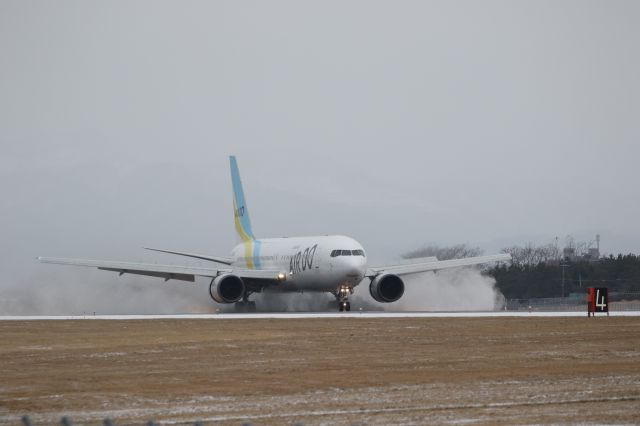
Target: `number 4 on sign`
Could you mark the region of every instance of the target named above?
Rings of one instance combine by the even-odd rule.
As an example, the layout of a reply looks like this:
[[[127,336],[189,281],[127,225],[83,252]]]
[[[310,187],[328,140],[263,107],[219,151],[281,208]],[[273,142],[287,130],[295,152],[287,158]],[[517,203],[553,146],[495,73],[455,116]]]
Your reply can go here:
[[[602,297],[600,297],[600,289],[597,289],[596,292],[596,302],[595,306],[601,309],[601,310],[605,310],[607,306],[606,299],[603,293]]]

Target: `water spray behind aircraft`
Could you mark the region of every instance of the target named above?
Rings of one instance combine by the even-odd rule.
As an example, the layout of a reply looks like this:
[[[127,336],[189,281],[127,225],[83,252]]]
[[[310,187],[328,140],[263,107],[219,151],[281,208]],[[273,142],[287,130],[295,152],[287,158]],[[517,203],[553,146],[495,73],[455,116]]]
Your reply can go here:
[[[207,296],[208,286],[205,281],[181,286],[168,285],[159,286],[142,278],[131,277],[125,280],[117,280],[99,273],[82,274],[77,270],[44,275],[35,274],[13,286],[6,288],[0,301],[0,315],[52,315],[109,314],[159,314],[234,312],[234,305],[211,303]],[[404,296],[397,303],[379,304],[369,294],[367,285],[358,286],[353,297],[354,310],[373,311],[480,311],[501,309],[505,299],[495,286],[495,280],[475,268],[465,268],[432,273],[418,274],[405,278],[406,288]],[[333,311],[328,307],[334,300],[333,296],[314,293],[275,293],[268,291],[254,295],[258,312],[314,312]]]

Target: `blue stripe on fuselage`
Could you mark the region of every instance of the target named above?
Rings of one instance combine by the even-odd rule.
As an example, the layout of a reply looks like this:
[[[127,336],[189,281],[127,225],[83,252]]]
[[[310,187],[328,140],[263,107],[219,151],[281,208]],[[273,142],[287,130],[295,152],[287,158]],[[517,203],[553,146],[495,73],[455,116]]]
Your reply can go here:
[[[256,241],[253,241],[254,246],[253,251],[253,260],[254,268],[258,270],[261,269],[260,254],[261,242],[258,240],[254,240]]]

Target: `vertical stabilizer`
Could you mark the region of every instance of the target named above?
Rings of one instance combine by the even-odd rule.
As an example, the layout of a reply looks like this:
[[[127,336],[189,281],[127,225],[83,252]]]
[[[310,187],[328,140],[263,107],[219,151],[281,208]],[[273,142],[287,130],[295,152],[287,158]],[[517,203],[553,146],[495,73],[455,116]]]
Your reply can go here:
[[[233,191],[234,213],[234,222],[237,233],[242,241],[244,248],[244,258],[247,268],[252,269],[261,269],[260,255],[261,242],[255,239],[251,226],[248,209],[246,203],[243,190],[238,168],[235,156],[230,156],[230,167]]]
[[[235,156],[230,156],[230,167],[233,190],[234,216],[235,227],[238,234],[243,242],[247,242],[255,240],[252,230],[249,216],[239,172]]]

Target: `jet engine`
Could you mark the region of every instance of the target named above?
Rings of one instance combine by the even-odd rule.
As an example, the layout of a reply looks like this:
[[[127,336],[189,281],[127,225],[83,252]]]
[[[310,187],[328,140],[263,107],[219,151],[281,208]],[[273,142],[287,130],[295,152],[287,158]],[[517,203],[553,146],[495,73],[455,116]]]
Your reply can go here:
[[[371,296],[378,302],[387,303],[395,302],[401,298],[404,292],[404,283],[399,276],[391,274],[382,274],[375,277],[371,282],[369,288]]]
[[[219,303],[234,303],[241,300],[245,292],[245,285],[241,278],[232,274],[225,274],[227,275],[222,275],[215,278],[210,282],[209,292],[213,300]]]

